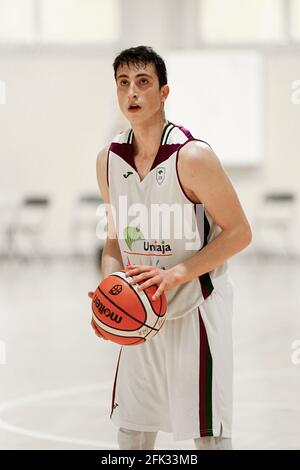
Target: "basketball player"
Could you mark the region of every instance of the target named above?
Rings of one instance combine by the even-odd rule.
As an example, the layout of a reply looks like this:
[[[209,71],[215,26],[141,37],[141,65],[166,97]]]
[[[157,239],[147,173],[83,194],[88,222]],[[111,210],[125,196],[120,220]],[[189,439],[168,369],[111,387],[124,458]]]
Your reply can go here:
[[[113,390],[111,418],[118,427],[118,440],[120,449],[153,449],[158,430],[172,432],[175,440],[194,439],[196,449],[231,449],[232,405],[232,285],[229,279],[226,260],[246,247],[251,242],[251,230],[238,198],[215,153],[207,143],[194,137],[183,127],[165,120],[164,105],[169,93],[165,62],[151,47],[139,46],[122,51],[116,58],[113,65],[120,109],[129,122],[130,128],[114,138],[112,143],[99,153],[97,161],[98,182],[104,201],[116,209],[115,217],[110,210],[108,216],[109,233],[102,257],[103,277],[124,268],[132,283],[139,283],[141,289],[157,284],[156,297],[165,292],[168,302],[167,320],[161,330],[155,337],[141,345],[122,347],[120,351]],[[125,227],[120,225],[121,215],[119,205],[121,196],[126,197],[128,208],[137,203],[143,204],[149,209],[156,204],[177,204],[181,208],[187,205],[191,210],[191,220],[183,223],[194,225],[201,241],[194,247],[187,249],[186,239],[176,237],[171,233],[168,239],[151,239],[146,237],[137,223],[129,224],[134,233],[130,241],[122,236]],[[186,70],[186,83],[188,87],[191,70]],[[192,98],[192,90],[188,90],[187,99]],[[163,249],[168,244],[168,253]]]

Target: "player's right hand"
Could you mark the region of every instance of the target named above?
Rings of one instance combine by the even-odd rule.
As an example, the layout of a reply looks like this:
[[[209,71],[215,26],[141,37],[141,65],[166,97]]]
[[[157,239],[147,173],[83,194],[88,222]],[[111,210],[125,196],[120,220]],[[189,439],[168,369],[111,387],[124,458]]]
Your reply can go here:
[[[91,324],[92,328],[93,326],[94,332],[98,337],[102,339],[106,340],[108,339],[101,335],[101,334],[95,327],[93,320],[92,319]]]
[[[102,339],[106,340],[108,339],[103,336],[101,334],[96,328],[94,324],[93,320],[91,320],[91,325],[93,328],[94,332],[98,337]],[[94,293],[95,292],[88,292],[88,296],[92,299],[93,299]]]

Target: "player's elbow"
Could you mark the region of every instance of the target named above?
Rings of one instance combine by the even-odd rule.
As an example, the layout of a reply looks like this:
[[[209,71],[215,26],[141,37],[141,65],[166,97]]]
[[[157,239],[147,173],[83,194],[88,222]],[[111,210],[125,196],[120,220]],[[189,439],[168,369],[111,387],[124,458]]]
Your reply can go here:
[[[252,231],[250,226],[248,222],[246,222],[239,227],[239,241],[241,245],[241,249],[245,249],[248,245],[249,246],[252,241]]]

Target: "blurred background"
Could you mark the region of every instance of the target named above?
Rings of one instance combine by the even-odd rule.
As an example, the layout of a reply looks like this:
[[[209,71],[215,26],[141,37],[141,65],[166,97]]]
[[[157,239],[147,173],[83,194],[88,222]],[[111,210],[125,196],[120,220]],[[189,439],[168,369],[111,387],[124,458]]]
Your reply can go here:
[[[167,119],[185,126],[197,137],[209,142],[215,150],[235,187],[252,227],[254,240],[249,248],[231,260],[231,274],[235,287],[234,333],[235,365],[234,447],[238,449],[300,448],[300,290],[300,244],[299,163],[300,133],[300,0],[152,0],[150,4],[143,0],[0,0],[0,400],[0,449],[95,449],[116,448],[116,430],[109,421],[111,389],[119,347],[99,340],[90,329],[90,303],[86,292],[94,289],[101,278],[100,257],[104,241],[102,217],[98,209],[101,199],[97,185],[95,167],[97,152],[118,133],[130,126],[118,111],[112,65],[114,58],[122,49],[143,44],[152,46],[166,61],[171,91],[167,104]],[[171,435],[160,432],[157,443],[160,448],[193,448],[193,442],[174,442]]]

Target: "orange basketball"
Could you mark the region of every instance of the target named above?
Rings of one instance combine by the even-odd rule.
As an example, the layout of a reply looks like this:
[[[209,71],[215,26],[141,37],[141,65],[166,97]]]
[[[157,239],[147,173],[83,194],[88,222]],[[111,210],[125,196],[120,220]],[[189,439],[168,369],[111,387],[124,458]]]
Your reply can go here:
[[[139,344],[153,337],[159,330],[162,326],[165,320],[167,305],[166,297],[164,293],[156,300],[152,301],[152,297],[158,286],[151,286],[144,290],[138,290],[137,285],[129,285],[130,276],[127,278],[124,271],[113,273],[104,279],[95,290],[92,302],[93,324],[103,337],[117,343],[124,345],[130,345]]]

